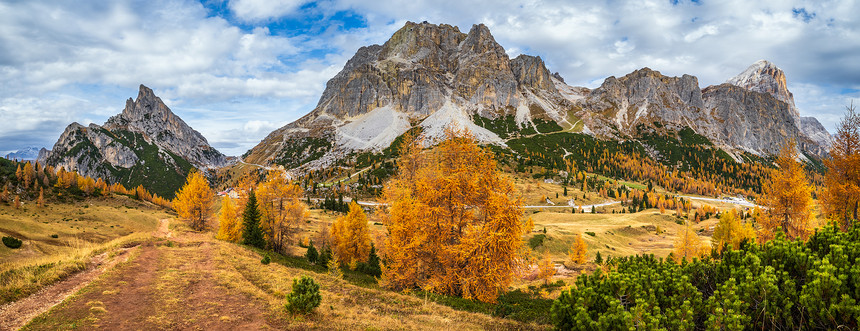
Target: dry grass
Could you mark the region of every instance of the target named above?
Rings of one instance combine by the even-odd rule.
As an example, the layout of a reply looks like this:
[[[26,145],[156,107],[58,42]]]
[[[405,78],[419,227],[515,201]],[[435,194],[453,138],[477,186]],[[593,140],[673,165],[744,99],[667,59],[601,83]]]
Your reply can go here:
[[[19,261],[3,264],[0,268],[0,304],[11,302],[36,292],[43,287],[54,283],[75,272],[85,269],[93,256],[138,242],[145,241],[150,235],[146,233],[136,233],[101,244],[94,244],[80,240],[70,239],[67,245],[68,249],[62,251],[62,253],[38,258],[27,261]]]
[[[156,227],[159,218],[170,217],[164,212],[123,196],[93,199],[73,204],[51,204],[42,208],[31,205],[18,209],[7,206],[0,206],[0,234],[13,236],[23,240],[22,248],[12,250],[0,244],[0,305],[26,296],[75,272],[85,269],[93,256],[131,243],[145,240]]]

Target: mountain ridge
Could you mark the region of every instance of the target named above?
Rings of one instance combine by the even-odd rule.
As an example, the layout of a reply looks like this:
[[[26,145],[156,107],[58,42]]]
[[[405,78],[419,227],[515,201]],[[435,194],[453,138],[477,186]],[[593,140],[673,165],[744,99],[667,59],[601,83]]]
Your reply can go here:
[[[324,167],[356,151],[379,151],[412,127],[419,127],[430,140],[438,139],[444,126],[454,123],[472,131],[481,142],[505,147],[505,139],[473,123],[478,118],[497,119],[512,116],[517,127],[537,129],[534,120],[551,121],[570,131],[616,140],[636,139],[643,126],[648,130],[678,130],[689,127],[741,161],[740,154],[747,152],[761,156],[776,154],[781,145],[793,138],[807,155],[826,156],[828,134],[816,119],[800,119],[783,71],[769,61],[758,61],[726,83],[702,88],[695,76],[669,77],[646,67],[617,78],[609,77],[596,89],[566,85],[559,74],[551,74],[540,57],[525,55],[509,58],[484,24],[475,24],[467,34],[452,25],[408,22],[383,44],[361,47],[338,74],[328,81],[316,107],[300,119],[274,131],[245,155],[251,163],[297,167],[303,170]]]
[[[91,124],[84,126],[76,122],[71,123],[60,136],[51,151],[42,150],[37,159],[43,164],[64,168],[68,171],[75,171],[84,176],[102,178],[110,183],[118,182],[131,187],[141,185],[164,197],[171,197],[175,191],[184,181],[186,175],[192,168],[205,169],[222,167],[231,164],[225,156],[210,146],[204,137],[175,115],[151,89],[141,84],[137,99],[129,98],[122,112],[108,119],[104,125]]]

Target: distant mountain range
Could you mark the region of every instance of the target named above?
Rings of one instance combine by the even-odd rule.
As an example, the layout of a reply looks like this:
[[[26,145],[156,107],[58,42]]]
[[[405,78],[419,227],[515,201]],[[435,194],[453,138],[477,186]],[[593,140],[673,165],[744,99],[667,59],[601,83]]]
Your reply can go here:
[[[596,89],[567,85],[559,74],[550,72],[540,57],[523,55],[510,59],[484,24],[474,25],[467,34],[452,25],[409,22],[382,45],[363,46],[328,83],[316,107],[305,116],[273,132],[243,156],[244,162],[266,166],[279,165],[299,172],[328,166],[357,153],[381,151],[410,129],[420,129],[430,143],[443,136],[444,128],[453,124],[471,130],[480,142],[506,147],[508,139],[565,131],[608,140],[629,141],[656,134],[677,136],[691,130],[739,162],[750,159],[744,155],[767,156],[777,153],[781,145],[793,138],[804,156],[813,160],[826,156],[833,137],[813,117],[800,117],[783,71],[771,62],[760,60],[723,84],[701,88],[695,76],[669,77],[645,67],[621,77],[609,77]],[[69,124],[51,151],[42,150],[37,157],[40,162],[131,186],[144,185],[162,196],[171,197],[191,168],[220,168],[233,162],[209,145],[205,138],[179,118],[148,88],[141,84],[137,99],[128,99],[125,109],[102,125]]]
[[[143,185],[161,196],[170,198],[183,183],[188,172],[194,167],[202,169],[223,167],[229,164],[228,158],[209,145],[206,139],[172,112],[150,88],[140,85],[137,99],[128,99],[125,108],[121,113],[110,118],[104,125],[90,124],[86,127],[74,122],[67,127],[51,151],[45,151],[37,157],[40,162],[95,178],[100,177],[111,183],[118,182],[130,187]]]
[[[298,120],[274,131],[244,156],[248,163],[284,166],[301,170],[327,166],[353,152],[378,151],[387,147],[399,136],[413,127],[420,127],[426,137],[433,139],[441,137],[444,127],[452,123],[469,129],[484,143],[505,146],[505,136],[481,124],[510,120],[520,129],[532,129],[539,135],[544,123],[555,123],[566,131],[587,134],[602,139],[624,140],[637,139],[644,131],[674,134],[687,127],[705,137],[740,162],[743,152],[763,156],[774,154],[788,139],[794,139],[804,154],[816,158],[826,155],[833,138],[814,117],[800,117],[782,70],[768,61],[759,61],[723,84],[701,88],[695,76],[668,77],[648,68],[642,68],[620,78],[609,77],[595,90],[567,85],[559,74],[551,74],[540,57],[523,55],[510,59],[485,26],[479,23],[463,34],[456,26],[408,22],[385,43],[360,48],[339,73],[329,81],[315,109]]]
[[[4,158],[11,160],[26,161],[30,161],[38,159],[39,151],[44,148],[34,147],[26,147],[28,148],[21,149],[17,151],[6,154]]]

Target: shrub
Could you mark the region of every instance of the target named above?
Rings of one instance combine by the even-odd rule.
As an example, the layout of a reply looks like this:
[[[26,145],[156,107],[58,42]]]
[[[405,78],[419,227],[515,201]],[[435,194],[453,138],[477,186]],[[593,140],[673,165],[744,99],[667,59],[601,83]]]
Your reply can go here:
[[[319,255],[315,247],[314,246],[312,241],[310,241],[308,246],[307,249],[305,256],[310,263],[316,263],[318,259]]]
[[[58,234],[53,234],[52,233],[51,238],[56,238],[54,239],[58,238]]]
[[[270,264],[271,260],[269,255],[267,254],[261,259],[261,263],[265,265],[266,265]]]
[[[3,244],[8,247],[14,249],[21,247],[22,243],[22,241],[18,239],[11,237],[3,237],[2,240]]]
[[[319,290],[319,285],[311,277],[303,276],[299,279],[293,279],[292,292],[287,295],[286,299],[287,299],[286,307],[292,314],[307,314],[320,305],[321,301],[321,296]]]
[[[594,237],[596,236],[595,232],[583,232],[586,234],[590,236]]]
[[[530,238],[528,244],[531,249],[534,249],[543,244],[547,237],[545,234],[538,234]]]

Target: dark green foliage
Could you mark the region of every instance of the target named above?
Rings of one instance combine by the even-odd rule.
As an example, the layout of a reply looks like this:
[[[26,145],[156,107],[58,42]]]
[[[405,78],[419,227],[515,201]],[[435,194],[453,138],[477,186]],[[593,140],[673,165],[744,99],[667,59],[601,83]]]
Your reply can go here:
[[[359,271],[374,277],[381,277],[381,264],[380,259],[376,253],[375,245],[371,244],[371,248],[367,262],[362,262],[358,264],[357,269]]]
[[[648,256],[615,258],[611,261],[614,271],[604,275],[599,271],[589,276],[580,276],[571,290],[563,292],[552,308],[553,321],[558,329],[604,329],[639,325],[647,328],[690,329],[857,329],[860,324],[860,306],[857,301],[860,297],[860,226],[843,233],[832,226],[818,230],[807,242],[789,240],[780,234],[777,238],[763,245],[744,243],[739,250],[726,250],[719,255],[715,250],[710,257],[681,264]]]
[[[311,263],[316,263],[318,259],[319,255],[315,247],[314,246],[312,241],[310,241],[305,255],[306,259]]]
[[[588,231],[584,232],[584,233],[590,236],[594,237],[597,235],[593,232]]]
[[[267,265],[270,264],[271,260],[269,254],[265,254],[263,258],[262,257],[261,262],[263,265]]]
[[[114,176],[121,184],[130,189],[142,185],[151,192],[163,197],[170,199],[174,197],[176,191],[184,184],[189,171],[194,168],[188,161],[167,150],[161,149],[156,145],[146,142],[142,134],[121,130],[110,131],[102,129],[105,134],[114,138],[115,142],[130,147],[141,161],[130,168],[115,168],[106,162],[99,165]]]
[[[595,256],[595,258],[594,263],[599,265],[603,263],[603,259],[601,253],[598,251]]]
[[[323,266],[321,267],[327,268],[327,266],[330,259],[331,261],[332,256],[332,252],[330,248],[328,246],[324,246],[321,250],[317,260],[317,264]]]
[[[546,234],[539,234],[532,236],[529,240],[528,244],[531,249],[534,249],[542,245],[543,243],[547,238]]]
[[[286,307],[292,314],[307,314],[320,305],[321,301],[321,296],[319,290],[319,286],[310,276],[303,276],[299,279],[293,279],[292,292],[287,295],[286,299],[287,299]]]
[[[56,238],[54,239],[58,238],[58,234],[53,234],[52,233],[51,238]]]
[[[257,202],[254,191],[250,191],[249,198],[243,213],[243,219],[244,229],[242,234],[243,238],[243,244],[263,249],[266,245],[260,225],[261,216],[257,206]]]
[[[20,248],[22,244],[22,240],[12,237],[2,237],[2,241],[5,246],[14,249]]]
[[[332,146],[328,139],[323,138],[307,137],[301,138],[292,138],[288,140],[283,144],[284,148],[274,160],[274,164],[282,165],[288,169],[294,168],[301,165],[318,159],[331,149]]]

